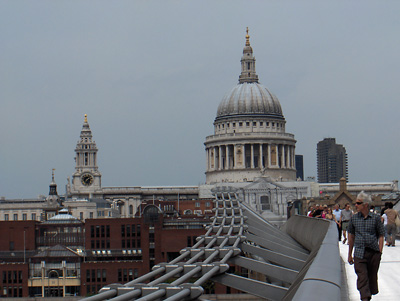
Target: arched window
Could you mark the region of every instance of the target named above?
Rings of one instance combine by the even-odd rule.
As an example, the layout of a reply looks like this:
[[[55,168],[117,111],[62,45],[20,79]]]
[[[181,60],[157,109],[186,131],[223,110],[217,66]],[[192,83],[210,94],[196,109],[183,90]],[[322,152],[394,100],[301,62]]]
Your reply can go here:
[[[129,205],[129,215],[133,215],[133,205]]]
[[[143,211],[143,214],[145,223],[152,223],[150,224],[156,223],[158,222],[159,214],[160,214],[159,210],[156,206],[152,205],[148,205]]]
[[[186,209],[183,214],[186,215],[192,215],[192,213],[193,215],[192,210],[188,209]]]

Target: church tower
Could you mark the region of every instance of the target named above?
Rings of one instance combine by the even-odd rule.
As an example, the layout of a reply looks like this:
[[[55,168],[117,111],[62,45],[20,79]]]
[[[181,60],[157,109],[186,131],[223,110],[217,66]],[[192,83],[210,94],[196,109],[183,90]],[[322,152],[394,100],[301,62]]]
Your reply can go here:
[[[72,177],[72,186],[70,189],[70,196],[91,198],[102,193],[101,186],[101,174],[98,169],[97,162],[97,154],[98,150],[95,142],[93,139],[91,130],[87,119],[87,115],[85,113],[85,117],[79,140],[75,150],[76,155],[75,160],[76,163],[75,172]]]

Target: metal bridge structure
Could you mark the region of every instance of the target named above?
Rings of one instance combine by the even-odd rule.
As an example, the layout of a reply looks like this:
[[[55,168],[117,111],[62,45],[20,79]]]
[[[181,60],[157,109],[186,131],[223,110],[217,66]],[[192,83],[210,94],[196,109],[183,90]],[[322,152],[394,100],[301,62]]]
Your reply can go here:
[[[269,223],[238,198],[234,191],[214,192],[215,214],[206,228],[207,232],[198,238],[194,246],[181,250],[179,257],[167,263],[161,263],[154,266],[152,271],[124,284],[113,284],[103,287],[98,294],[84,299],[88,301],[111,300],[115,301],[134,300],[207,300],[201,297],[204,292],[203,285],[210,280],[239,290],[264,300],[312,300],[311,296],[318,292],[324,292],[324,300],[340,300],[341,284],[341,267],[336,224],[324,220],[295,215],[289,219],[281,229]],[[230,272],[231,265],[243,268],[247,273],[243,276]]]

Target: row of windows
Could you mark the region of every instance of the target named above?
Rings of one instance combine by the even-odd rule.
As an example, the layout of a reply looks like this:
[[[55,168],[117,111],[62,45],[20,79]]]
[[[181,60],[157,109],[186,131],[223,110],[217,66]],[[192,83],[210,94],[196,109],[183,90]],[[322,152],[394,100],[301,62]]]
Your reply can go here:
[[[141,248],[141,240],[139,239],[131,239],[133,240],[127,239],[128,240],[122,239],[121,242],[121,247],[124,248]]]
[[[95,226],[91,226],[91,238],[97,237],[110,237],[110,225],[97,225]]]
[[[106,269],[93,269],[89,270],[90,269],[86,270],[86,282],[106,282],[107,280],[107,273]]]
[[[7,297],[23,297],[22,291],[22,287],[21,286],[19,287],[3,287],[3,295]]]
[[[9,221],[10,219],[10,215],[8,214],[4,214],[4,219],[5,221]],[[19,218],[18,214],[14,213],[16,214],[13,214],[13,220],[15,221],[19,220]],[[27,220],[27,215],[28,217],[27,213],[23,213],[22,216],[22,220]],[[32,213],[31,216],[31,220],[36,220],[36,213]]]
[[[121,236],[124,237],[133,237],[135,236],[140,237],[141,235],[141,225],[139,224],[136,225],[134,224],[130,225],[121,225]]]
[[[118,282],[123,282],[132,281],[133,279],[138,277],[138,269],[134,268],[136,269],[118,269]]]
[[[3,278],[2,282],[5,283],[11,284],[12,283],[22,283],[22,271],[3,271]]]
[[[91,249],[96,249],[94,248],[98,249],[100,248],[105,249],[105,248],[109,249],[110,247],[110,240],[91,240]]]
[[[236,126],[241,127],[245,125],[246,127],[250,127],[251,123],[251,122],[232,122],[232,128],[236,128]],[[276,122],[271,122],[271,126],[274,127],[276,126],[277,128],[281,127],[282,128],[285,126],[283,125],[285,124]],[[264,127],[264,123],[266,127],[270,127],[270,122],[264,122],[260,121],[258,126],[260,127]],[[219,126],[218,124],[218,129],[223,129],[225,128],[225,124],[220,124]],[[257,126],[257,122],[252,122],[252,123],[253,128]],[[231,124],[227,122],[226,127],[228,129],[229,129]]]

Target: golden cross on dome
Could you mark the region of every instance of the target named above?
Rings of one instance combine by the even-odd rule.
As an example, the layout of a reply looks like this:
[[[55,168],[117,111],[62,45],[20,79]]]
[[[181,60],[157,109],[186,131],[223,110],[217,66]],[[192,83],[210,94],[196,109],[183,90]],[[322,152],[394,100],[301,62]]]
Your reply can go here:
[[[248,35],[249,31],[248,27],[246,27],[246,46],[250,46],[249,37],[249,33]]]

